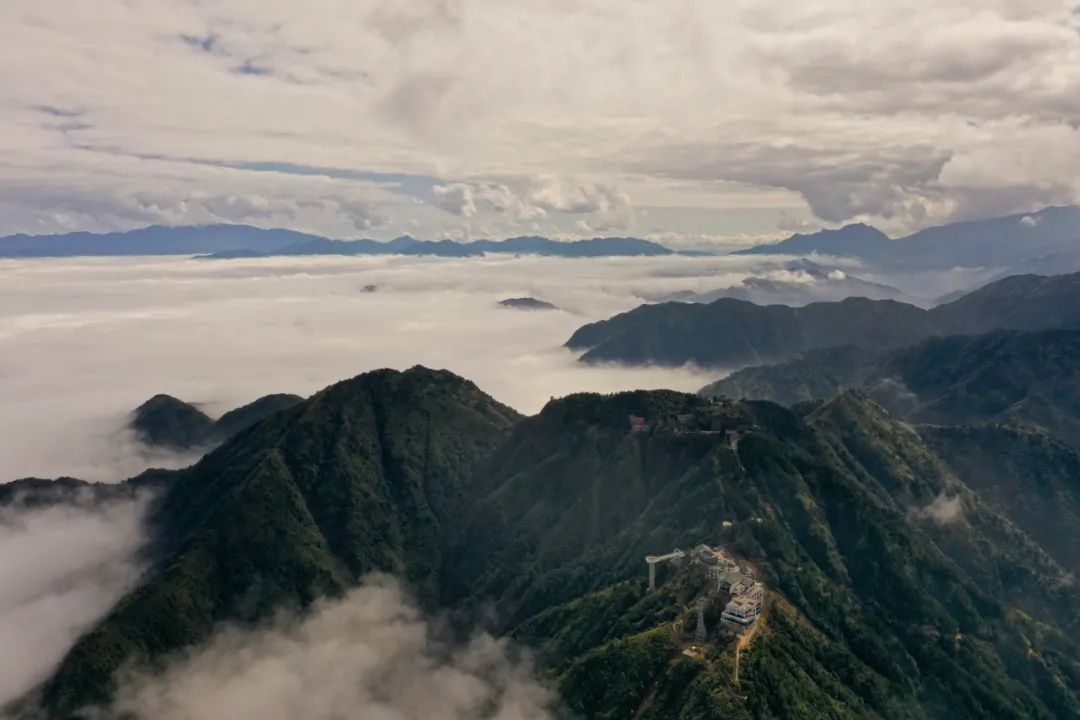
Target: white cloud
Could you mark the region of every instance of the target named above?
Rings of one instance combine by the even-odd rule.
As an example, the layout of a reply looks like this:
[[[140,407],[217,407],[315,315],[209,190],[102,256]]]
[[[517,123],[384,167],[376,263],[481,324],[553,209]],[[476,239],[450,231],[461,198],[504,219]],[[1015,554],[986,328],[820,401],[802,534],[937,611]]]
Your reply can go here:
[[[724,208],[761,202],[782,217],[795,197],[827,223],[859,219],[878,221],[897,231],[948,219],[1014,211],[1080,198],[1075,168],[1080,150],[1080,38],[1072,2],[1015,0],[891,3],[832,0],[814,4],[750,2],[617,3],[607,0],[548,3],[431,0],[397,5],[375,0],[315,0],[313,4],[232,0],[175,4],[86,0],[57,4],[11,0],[0,11],[0,150],[5,156],[0,231],[127,227],[160,215],[184,222],[208,218],[287,224],[339,236],[373,228],[389,236],[415,219],[430,237],[463,230],[459,218],[472,218],[470,229],[572,231],[580,218],[589,228],[629,226],[628,207]],[[287,202],[335,197],[362,204],[332,203],[319,213],[290,207]],[[720,221],[703,221],[683,233],[730,235],[738,231]],[[415,183],[362,178],[369,171],[415,176]],[[148,209],[130,203],[138,191],[159,199]],[[288,172],[266,172],[268,162],[289,165]]]
[[[509,178],[503,181],[459,182],[434,186],[433,191],[436,206],[452,214],[469,218],[487,212],[507,217],[519,223],[526,223],[544,218],[553,213],[594,216],[591,221],[579,220],[577,225],[586,233],[609,227],[623,227],[631,221],[631,204],[628,196],[613,186],[600,183],[575,182],[548,177]]]
[[[553,396],[576,391],[663,387],[694,391],[715,378],[713,373],[655,368],[600,368],[582,365],[561,345],[580,325],[636,307],[645,296],[686,289],[704,291],[736,284],[760,266],[775,267],[776,258],[726,257],[611,258],[588,260],[504,256],[463,259],[400,257],[302,257],[235,261],[200,261],[181,258],[100,258],[0,261],[0,482],[24,476],[54,477],[61,475],[116,482],[150,465],[177,467],[194,458],[144,451],[123,428],[129,410],[162,391],[219,413],[271,392],[313,393],[332,382],[380,367],[406,368],[418,364],[450,369],[470,379],[499,400],[531,414]],[[498,307],[499,299],[531,295],[558,305],[560,313],[520,313]],[[360,292],[365,285],[377,285],[377,293]]]
[[[780,269],[769,272],[764,276],[769,279],[776,282],[794,285],[815,285],[818,281],[814,276],[804,270],[797,270]]]
[[[118,499],[97,504],[84,496],[73,503],[34,508],[11,506],[0,509],[0,630],[0,707],[23,694],[45,679],[80,634],[103,616],[124,593],[133,587],[141,571],[137,554],[144,541],[142,525],[148,498]]]
[[[377,718],[385,720],[425,720],[438,717],[448,720],[547,720],[555,716],[555,695],[535,678],[529,661],[506,641],[479,634],[461,646],[445,640],[436,623],[430,623],[394,580],[374,576],[340,600],[320,600],[306,617],[283,616],[267,627],[255,629],[222,628],[208,642],[173,659],[162,672],[122,678],[115,709],[136,718],[159,720],[229,720],[240,717],[270,720],[339,720]]]
[[[463,183],[451,183],[451,184],[435,186],[433,189],[436,205],[449,213],[466,217],[473,217],[477,212],[477,207],[474,198],[474,191],[473,186]]]
[[[928,519],[942,525],[950,524],[960,517],[963,510],[963,501],[959,495],[949,496],[943,491],[928,505],[917,511],[917,517]]]

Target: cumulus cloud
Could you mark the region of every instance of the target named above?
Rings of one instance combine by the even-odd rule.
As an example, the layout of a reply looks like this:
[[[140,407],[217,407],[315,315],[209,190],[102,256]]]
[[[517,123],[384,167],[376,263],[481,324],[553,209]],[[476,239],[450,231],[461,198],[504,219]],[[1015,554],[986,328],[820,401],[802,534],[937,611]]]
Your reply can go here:
[[[478,209],[475,200],[474,186],[463,183],[453,183],[444,185],[434,186],[433,191],[436,205],[449,213],[466,217],[471,217],[476,214]]]
[[[123,201],[137,191],[227,199],[188,210],[259,219],[281,199],[310,196],[320,167],[337,197],[357,198],[394,222],[377,226],[388,235],[414,219],[431,237],[459,229],[458,218],[509,219],[519,231],[541,221],[568,232],[577,223],[552,216],[581,214],[592,229],[627,204],[616,189],[632,186],[634,208],[771,207],[777,216],[809,206],[820,220],[877,219],[901,230],[998,208],[1023,212],[1040,203],[1077,200],[1080,39],[1073,2],[1006,0],[893,4],[830,0],[805,8],[786,3],[683,3],[678,8],[597,0],[539,8],[532,2],[416,2],[400,8],[375,0],[317,0],[311,8],[278,1],[255,5],[239,0],[154,6],[77,0],[63,5],[11,0],[0,25],[0,83],[12,98],[0,112],[0,149],[6,158],[0,181],[27,199],[3,200],[1,232],[88,226],[101,229],[137,223]],[[336,207],[289,221],[332,235],[373,227]],[[735,229],[700,223],[678,232],[734,235]],[[373,170],[405,179],[389,188],[359,176]],[[535,189],[511,178],[561,178]]]
[[[395,581],[385,577],[373,577],[341,599],[320,601],[305,617],[283,616],[268,626],[255,629],[223,627],[207,643],[170,660],[162,670],[122,678],[115,709],[136,718],[159,720],[227,720],[238,716],[271,720],[337,720],[368,718],[392,720],[425,720],[436,717],[451,720],[545,720],[554,717],[555,695],[535,678],[530,661],[506,641],[479,634],[463,645],[448,641],[437,623],[430,622]]]
[[[481,213],[494,213],[507,216],[518,222],[528,222],[543,218],[552,213],[597,215],[592,221],[579,220],[577,225],[587,233],[616,223],[623,226],[627,223],[631,205],[629,197],[615,187],[604,183],[574,182],[547,177],[514,178],[503,182],[490,181],[466,183],[460,182],[433,186],[433,193],[436,205],[447,212],[464,217],[472,217]]]
[[[0,708],[44,680],[81,633],[106,613],[121,596],[135,585],[142,567],[137,555],[144,541],[143,524],[148,496],[95,503],[90,497],[76,498],[75,502],[43,507],[0,506],[0,619]]]
[[[800,194],[816,217],[826,222],[837,223],[858,217],[897,218],[906,223],[925,220],[928,207],[942,195],[940,176],[951,156],[949,151],[934,147],[923,141],[893,141],[881,145],[880,139],[857,133],[838,137],[820,129],[807,131],[803,144],[769,145],[744,141],[676,144],[661,147],[636,161],[641,171],[683,179],[693,179],[701,182],[732,181],[789,189]]]

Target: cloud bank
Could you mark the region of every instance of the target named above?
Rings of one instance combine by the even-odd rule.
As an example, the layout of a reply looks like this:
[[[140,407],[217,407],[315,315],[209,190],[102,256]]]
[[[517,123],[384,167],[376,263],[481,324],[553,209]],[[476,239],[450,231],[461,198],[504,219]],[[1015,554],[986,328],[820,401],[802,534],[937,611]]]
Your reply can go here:
[[[501,257],[461,259],[392,257],[315,257],[201,262],[184,258],[67,259],[0,262],[0,482],[27,476],[52,477],[63,475],[115,483],[149,466],[182,466],[195,457],[146,453],[123,428],[130,410],[161,391],[197,404],[213,416],[272,392],[292,392],[306,396],[338,380],[381,367],[404,369],[416,364],[448,369],[476,382],[487,393],[525,413],[537,412],[551,397],[578,391],[611,391],[641,387],[668,387],[694,392],[716,375],[685,369],[587,367],[561,345],[581,324],[636,307],[644,296],[683,290],[703,291],[731,285],[774,260],[749,258],[616,258],[581,261],[558,258]],[[499,307],[499,299],[530,296],[557,304],[559,312],[525,313]]]
[[[137,554],[144,541],[143,522],[149,497],[94,503],[87,497],[74,503],[31,509],[11,506],[0,509],[0,639],[0,707],[28,691],[47,677],[76,639],[109,610],[136,582],[142,569]]]
[[[531,664],[506,641],[479,634],[462,646],[443,639],[437,623],[428,621],[395,580],[374,576],[339,600],[320,600],[306,617],[282,616],[269,626],[256,629],[221,628],[209,642],[170,660],[162,670],[122,678],[115,710],[148,720],[231,720],[235,718],[261,718],[265,720],[429,720],[547,720],[554,717],[555,696],[534,677]]]

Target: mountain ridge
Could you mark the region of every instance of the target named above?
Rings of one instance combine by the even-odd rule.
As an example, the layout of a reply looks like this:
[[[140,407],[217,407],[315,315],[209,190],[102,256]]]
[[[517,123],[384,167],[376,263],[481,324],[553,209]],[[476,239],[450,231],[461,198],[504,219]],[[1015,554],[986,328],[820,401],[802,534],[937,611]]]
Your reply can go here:
[[[774,244],[754,246],[734,253],[741,255],[779,254],[807,255],[815,253],[857,258],[876,266],[909,269],[946,269],[958,266],[1023,266],[1033,255],[1064,253],[1075,262],[1080,255],[1080,206],[1049,206],[1038,211],[978,220],[962,221],[924,229],[901,238],[891,239],[866,225],[849,225],[837,230],[824,230],[811,235],[796,235]]]
[[[725,298],[706,304],[666,303],[642,306],[611,318],[581,326],[564,345],[582,353],[580,360],[587,363],[610,362],[675,366],[691,363],[704,367],[734,368],[780,362],[806,351],[849,345],[878,350],[902,347],[936,335],[979,334],[998,329],[1037,331],[1046,329],[1080,327],[1080,273],[1052,276],[1010,276],[928,310],[899,301],[856,298],[791,307],[776,305],[766,306]]]
[[[302,397],[291,394],[270,394],[228,411],[216,419],[212,419],[196,406],[166,394],[158,394],[141,404],[132,412],[128,426],[144,444],[178,450],[212,447],[267,417],[302,401]]]
[[[152,255],[192,255],[205,259],[246,259],[270,256],[403,254],[451,257],[469,257],[492,253],[531,254],[564,257],[649,256],[671,255],[676,252],[654,242],[633,237],[602,237],[571,241],[558,241],[536,236],[509,237],[503,240],[480,240],[465,242],[447,240],[431,241],[402,236],[386,242],[367,239],[339,240],[286,229],[265,229],[247,225],[217,224],[189,226],[150,226],[127,231],[95,234],[84,232],[50,235],[14,235],[0,238],[0,257],[28,258],[45,257]]]
[[[553,400],[537,415],[524,419],[451,372],[414,368],[407,371],[376,371],[345,380],[259,422],[185,470],[164,472],[164,492],[153,512],[158,562],[143,583],[76,644],[40,692],[26,700],[28,713],[39,699],[48,718],[83,717],[86,706],[108,701],[114,670],[126,661],[147,662],[200,642],[219,622],[254,623],[282,609],[304,609],[319,596],[336,596],[373,568],[403,576],[427,606],[445,608],[533,646],[569,710],[585,717],[805,718],[1067,718],[1080,709],[1076,616],[1080,595],[1063,581],[1067,574],[1037,543],[982,502],[914,432],[859,393],[846,393],[804,415],[768,402],[719,403],[672,390],[577,394]],[[735,679],[737,636],[715,624],[725,596],[704,587],[693,571],[661,573],[656,591],[646,592],[644,555],[708,541],[754,567],[770,593],[757,635],[743,650],[738,683]],[[689,628],[699,601],[710,624],[703,640],[695,640]],[[941,497],[957,498],[958,515],[945,522],[932,512]],[[718,428],[734,428],[740,435],[735,445]],[[627,422],[630,415],[647,418],[644,427]]]

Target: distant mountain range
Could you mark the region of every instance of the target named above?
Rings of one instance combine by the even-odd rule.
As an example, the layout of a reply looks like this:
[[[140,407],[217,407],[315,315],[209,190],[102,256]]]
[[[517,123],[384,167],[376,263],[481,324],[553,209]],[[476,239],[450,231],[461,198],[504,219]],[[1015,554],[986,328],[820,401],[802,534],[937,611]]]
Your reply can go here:
[[[467,242],[418,240],[406,235],[384,243],[370,239],[338,240],[282,229],[269,230],[243,225],[219,225],[170,227],[155,226],[123,232],[99,234],[81,232],[55,235],[18,235],[0,238],[0,257],[45,257],[203,254],[207,259],[229,259],[284,255],[383,255],[394,254],[457,257],[479,256],[486,253],[527,254],[565,257],[650,256],[672,255],[674,251],[656,243],[632,237],[607,237],[565,242],[534,236],[513,237],[502,240],[482,240]]]
[[[779,243],[755,246],[735,253],[742,255],[775,254],[805,255],[818,254],[856,258],[870,265],[898,270],[918,270],[981,266],[1008,269],[1010,273],[1048,270],[1047,264],[1067,259],[1073,266],[1062,269],[1069,272],[1080,268],[1080,206],[1048,207],[1040,211],[985,220],[960,222],[929,228],[895,240],[867,225],[857,224],[807,235],[795,235]],[[1032,258],[1044,258],[1038,265],[1032,266]]]
[[[732,368],[778,362],[808,350],[848,345],[877,350],[905,346],[935,335],[979,334],[997,329],[1038,330],[1054,328],[1080,328],[1080,273],[1047,277],[1030,275],[1005,278],[930,310],[899,302],[849,298],[839,302],[809,304],[804,307],[764,306],[727,298],[704,304],[668,303],[642,306],[609,319],[582,326],[567,342],[566,347],[583,352],[582,361],[677,366],[691,362],[706,367]]]
[[[23,234],[0,238],[0,257],[58,257],[88,255],[146,255],[201,254],[213,259],[248,258],[275,255],[349,255],[394,254],[466,257],[492,253],[529,254],[568,257],[703,255],[701,251],[676,251],[647,240],[630,237],[612,237],[563,242],[535,235],[469,242],[419,240],[405,235],[386,242],[367,239],[339,240],[283,229],[267,230],[244,225],[219,224],[202,226],[155,226],[123,232],[96,234],[82,232],[35,236]],[[795,235],[776,244],[760,245],[735,252],[739,255],[779,254],[800,256],[829,255],[857,259],[870,266],[893,271],[944,270],[955,267],[998,267],[1009,274],[1071,272],[1080,270],[1080,207],[1068,206],[986,220],[959,222],[926,229],[896,240],[863,223],[805,235]]]
[[[183,227],[153,226],[129,231],[99,234],[83,232],[52,235],[17,235],[0,238],[0,257],[122,256],[129,255],[181,255],[199,253],[242,253],[253,256],[274,252],[279,249],[321,240],[316,236],[284,229],[269,230],[241,225],[211,225]]]
[[[129,494],[150,483],[160,491],[152,510],[150,566],[138,585],[79,639],[40,688],[0,713],[12,718],[94,718],[132,671],[180,656],[232,623],[247,626],[343,593],[372,571],[396,574],[414,588],[422,603],[462,623],[481,618],[490,631],[530,646],[564,706],[557,717],[728,720],[1075,718],[1080,710],[1080,593],[1072,579],[1080,504],[1067,476],[1076,461],[1067,449],[1010,439],[1007,454],[1020,479],[989,474],[968,486],[958,474],[1000,457],[994,438],[924,437],[857,392],[797,411],[767,402],[714,403],[700,396],[664,391],[574,395],[551,401],[536,417],[523,418],[452,373],[415,368],[405,372],[375,371],[338,383],[234,436],[189,469],[152,472],[93,492]],[[729,597],[697,559],[659,569],[656,589],[647,591],[644,556],[705,543],[720,545],[765,584],[765,608],[754,634],[738,636],[718,619]],[[27,480],[0,487],[0,502],[62,502],[80,483]],[[718,427],[737,428],[741,439],[732,447]],[[1055,468],[1045,487],[1038,482],[1041,462]],[[629,414],[650,419],[646,426],[630,431]],[[698,607],[705,625],[695,638]],[[1054,504],[1050,525],[1039,516]]]

